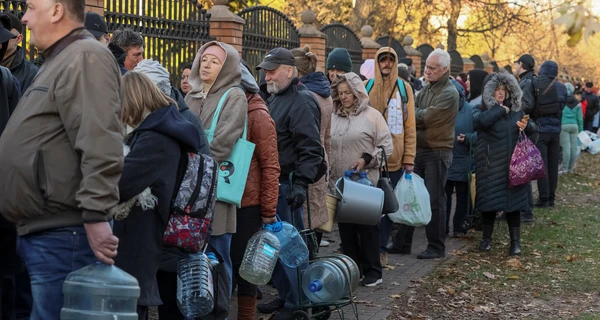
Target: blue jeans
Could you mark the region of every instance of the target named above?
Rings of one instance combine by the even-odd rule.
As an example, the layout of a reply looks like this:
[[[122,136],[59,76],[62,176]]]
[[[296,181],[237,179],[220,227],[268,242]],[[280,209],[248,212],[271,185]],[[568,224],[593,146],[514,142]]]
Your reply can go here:
[[[226,233],[221,235],[215,236],[211,236],[209,240],[210,245],[215,248],[221,256],[224,261],[228,274],[230,287],[229,290],[231,297],[232,289],[232,262],[230,254],[232,235],[231,233]],[[213,251],[207,248],[207,252],[211,252]]]
[[[83,226],[59,228],[20,237],[18,244],[18,249],[30,275],[33,304],[30,320],[38,320],[59,319],[61,309],[63,305],[63,283],[68,274],[95,262],[96,258],[89,245],[86,233]]]
[[[384,215],[380,220],[379,232],[380,244],[380,253],[387,253],[387,247],[393,223],[387,215]],[[404,171],[402,169],[389,173],[392,186],[395,188],[402,177]],[[394,244],[396,244],[398,238],[394,239]]]
[[[279,298],[286,301],[284,307],[293,310],[300,304],[300,298],[298,289],[299,281],[297,273],[297,268],[291,268],[286,266],[280,261],[278,261],[273,273],[272,278],[274,284],[278,291]],[[287,202],[287,197],[291,190],[290,185],[284,182],[280,183],[278,200],[276,212],[282,221],[285,221],[295,226],[300,231],[304,229],[303,222],[303,208],[301,207],[293,212]],[[307,264],[298,267],[301,271],[306,268]],[[294,221],[291,220],[293,216]]]

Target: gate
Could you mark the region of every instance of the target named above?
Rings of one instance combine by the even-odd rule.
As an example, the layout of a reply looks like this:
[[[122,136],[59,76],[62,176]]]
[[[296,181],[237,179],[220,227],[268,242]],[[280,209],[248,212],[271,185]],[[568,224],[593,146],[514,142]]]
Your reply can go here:
[[[474,62],[475,68],[483,70],[484,68],[484,64],[480,56],[476,55],[474,55],[469,59],[472,60]]]
[[[26,1],[24,0],[2,0],[0,3],[0,10],[3,12],[9,12],[15,15],[21,20],[27,8]],[[23,41],[21,45],[26,53],[25,57],[32,61],[35,59],[36,53],[36,49],[30,45],[29,40],[29,30],[23,25],[24,32],[22,33],[23,37]]]
[[[140,33],[144,38],[145,58],[158,61],[170,72],[172,84],[176,84],[181,74],[181,67],[192,63],[198,50],[202,44],[210,40],[209,31],[210,25],[209,20],[210,16],[196,0],[104,0],[104,6],[105,12],[104,17],[110,32],[126,27]]]
[[[382,46],[382,47],[386,47],[390,46],[390,37],[391,39],[391,46],[397,54],[399,59],[401,58],[405,58],[406,54],[403,47],[399,41],[394,38],[390,36],[386,35],[387,36],[381,36],[376,39],[376,42]]]
[[[418,45],[417,50],[422,54],[421,59],[421,73],[423,76],[426,63],[426,61],[429,56],[434,50],[434,49],[431,45],[427,44],[423,44],[419,46]]]
[[[326,57],[335,48],[345,48],[349,52],[352,62],[352,68],[355,73],[360,74],[360,68],[363,62],[362,55],[362,48],[360,40],[356,34],[351,29],[344,25],[338,23],[334,23],[325,26],[320,29],[320,31],[327,35],[326,46]]]
[[[453,50],[449,52],[449,54],[451,58],[451,75],[455,76],[456,77],[459,73],[463,72],[464,66],[462,58],[460,54],[457,50]]]
[[[257,6],[244,9],[237,14],[246,21],[243,29],[242,52],[242,57],[249,65],[254,70],[256,66],[260,64],[269,50],[278,47],[290,49],[296,48],[300,46],[300,36],[294,24],[286,15],[275,9],[264,6]]]

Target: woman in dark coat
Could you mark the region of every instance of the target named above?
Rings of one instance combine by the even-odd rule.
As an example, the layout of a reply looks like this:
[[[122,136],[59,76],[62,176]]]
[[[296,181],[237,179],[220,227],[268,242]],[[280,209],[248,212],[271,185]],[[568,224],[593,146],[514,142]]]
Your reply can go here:
[[[482,101],[483,82],[487,75],[488,77],[488,72],[484,70],[480,69],[473,69],[468,72],[466,84],[467,86],[467,91],[469,91],[469,94],[467,98],[467,101],[474,106],[481,105]]]
[[[521,108],[522,92],[516,79],[509,74],[499,73],[492,73],[485,78],[481,105],[473,110],[473,124],[478,133],[478,141],[475,154],[476,168],[476,209],[482,213],[482,221],[483,235],[480,245],[480,251],[489,251],[491,247],[491,240],[496,213],[502,211],[506,213],[511,242],[509,255],[520,255],[520,211],[525,211],[528,205],[526,184],[509,189],[509,167],[512,155],[519,138],[520,131],[524,130],[528,134],[532,134],[535,130],[533,122],[528,123]]]
[[[144,209],[139,205],[134,205],[125,220],[116,221],[113,232],[119,239],[119,253],[115,260],[116,265],[138,279],[141,291],[138,301],[138,314],[140,320],[147,318],[148,307],[161,305],[156,276],[160,265],[163,248],[162,237],[168,221],[171,199],[173,195],[182,147],[190,151],[196,151],[200,144],[200,138],[195,126],[182,117],[173,100],[157,88],[148,77],[138,72],[130,71],[123,78],[122,100],[123,110],[123,121],[127,126],[126,145],[131,149],[125,157],[123,172],[119,183],[120,201],[125,202],[140,195],[148,187],[157,201],[153,207]]]

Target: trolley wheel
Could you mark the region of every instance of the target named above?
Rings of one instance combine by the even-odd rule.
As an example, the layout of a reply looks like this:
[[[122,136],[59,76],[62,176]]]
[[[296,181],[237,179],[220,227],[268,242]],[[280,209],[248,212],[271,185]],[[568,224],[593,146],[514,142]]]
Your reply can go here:
[[[312,315],[313,313],[314,319],[317,320],[328,320],[331,316],[331,308],[327,306],[323,306],[325,307],[313,307],[312,310]],[[321,314],[317,316],[314,316],[315,315],[316,315],[317,314]]]
[[[308,313],[302,310],[298,310],[294,312],[293,313],[293,319],[296,320],[310,320]]]

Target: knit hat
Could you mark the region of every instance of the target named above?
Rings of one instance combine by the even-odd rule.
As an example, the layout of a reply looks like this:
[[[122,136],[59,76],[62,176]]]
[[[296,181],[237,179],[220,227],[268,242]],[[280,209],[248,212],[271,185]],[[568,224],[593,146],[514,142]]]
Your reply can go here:
[[[574,93],[575,91],[575,89],[573,85],[569,82],[568,82],[564,84],[566,85],[565,86],[567,90],[568,95],[570,95]]]
[[[332,69],[340,70],[346,72],[352,72],[352,63],[351,58],[348,52],[345,48],[334,48],[330,53],[327,58],[326,67],[327,70]]]
[[[225,50],[218,45],[213,45],[206,48],[202,55],[202,57],[209,54],[215,56],[222,64],[224,63],[226,58],[226,54]]]
[[[139,62],[136,66],[133,71],[142,73],[152,80],[153,83],[164,93],[170,97],[171,91],[170,73],[158,62],[150,59],[146,59]]]

